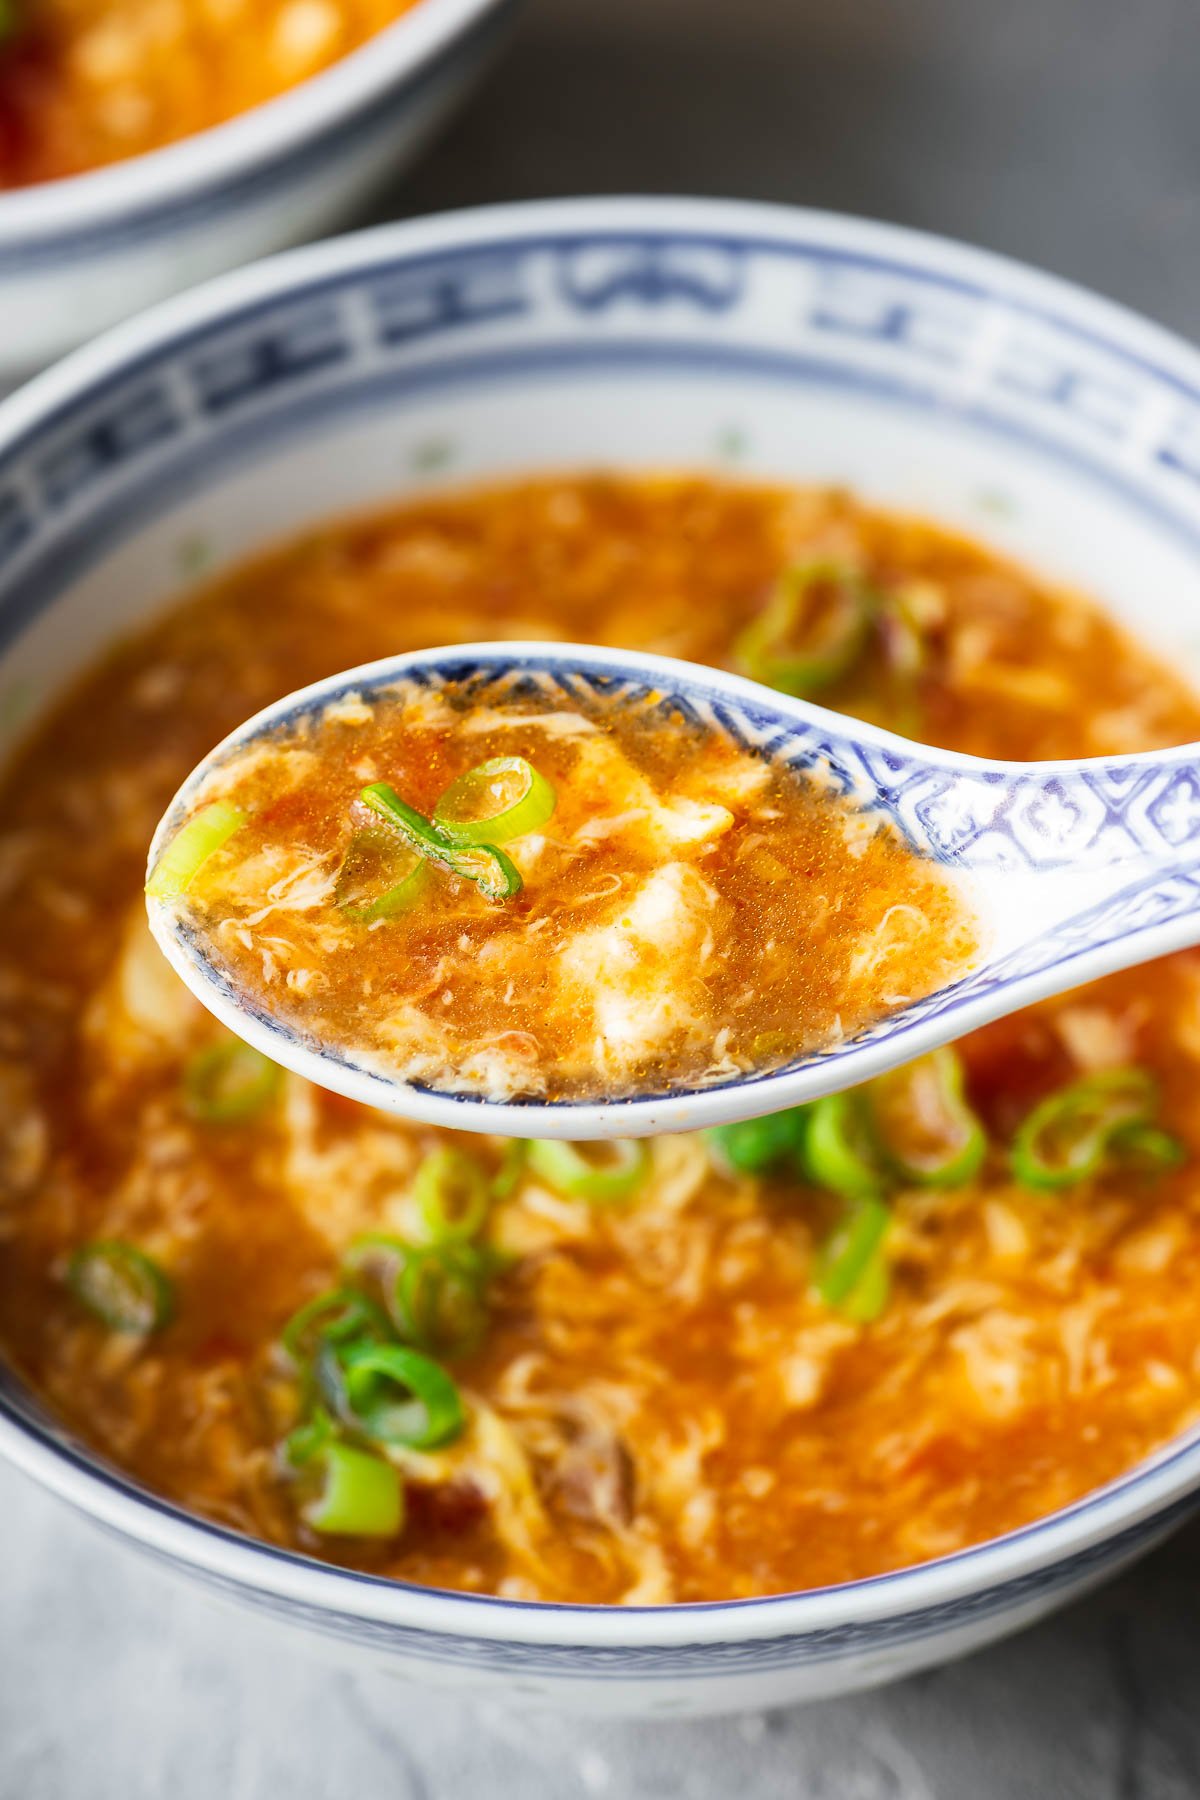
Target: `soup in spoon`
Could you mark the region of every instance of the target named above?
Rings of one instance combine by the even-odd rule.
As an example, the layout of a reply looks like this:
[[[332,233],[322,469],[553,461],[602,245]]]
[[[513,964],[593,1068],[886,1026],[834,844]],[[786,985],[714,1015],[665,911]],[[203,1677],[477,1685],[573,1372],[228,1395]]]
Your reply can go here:
[[[831,781],[766,760],[655,692],[605,697],[602,692],[463,680],[434,687],[404,678],[388,686],[349,686],[317,711],[296,709],[283,727],[247,737],[215,760],[149,878],[150,905],[173,908],[211,966],[247,1009],[395,1079],[494,1099],[596,1100],[677,1091],[777,1067],[856,1032],[963,971],[975,948],[975,926],[959,885],[940,865],[915,853],[880,815],[840,797]]]

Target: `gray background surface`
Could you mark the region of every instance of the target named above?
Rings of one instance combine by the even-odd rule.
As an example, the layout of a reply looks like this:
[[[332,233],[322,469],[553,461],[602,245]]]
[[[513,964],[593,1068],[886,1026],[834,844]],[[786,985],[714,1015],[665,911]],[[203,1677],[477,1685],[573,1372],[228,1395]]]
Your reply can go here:
[[[221,1612],[102,1538],[8,1470],[0,1469],[0,1797],[9,1800],[505,1800],[677,1800],[1195,1800],[1200,1794],[1200,1525],[1083,1605],[1006,1645],[871,1696],[740,1720],[650,1726],[516,1718],[505,1709],[406,1690],[384,1676],[332,1672],[296,1646]],[[1196,0],[801,0],[532,0],[508,55],[483,93],[416,174],[396,190],[382,216],[503,199],[587,191],[671,191],[760,197],[873,214],[978,241],[1094,285],[1195,336],[1200,330],[1200,15]]]

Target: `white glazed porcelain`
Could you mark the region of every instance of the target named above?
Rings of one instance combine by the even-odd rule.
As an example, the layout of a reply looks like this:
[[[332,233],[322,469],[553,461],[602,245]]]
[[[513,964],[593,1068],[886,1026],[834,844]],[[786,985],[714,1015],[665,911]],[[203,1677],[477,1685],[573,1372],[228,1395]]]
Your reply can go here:
[[[781,1111],[862,1082],[1051,994],[1194,943],[1200,936],[1200,744],[1129,756],[1040,763],[992,762],[915,742],[729,673],[658,655],[578,644],[501,641],[432,647],[338,672],[281,698],[238,726],[193,769],[167,808],[148,852],[151,870],[222,765],[249,745],[318,721],[326,708],[351,696],[368,700],[403,683],[432,688],[463,682],[493,705],[535,691],[551,706],[567,697],[602,705],[661,704],[664,695],[698,726],[784,767],[811,773],[852,807],[885,819],[914,850],[945,868],[978,928],[979,951],[964,973],[926,997],[904,1003],[870,1027],[768,1072],[747,1072],[599,1102],[561,1099],[503,1101],[404,1081],[386,1063],[315,1039],[238,992],[183,908],[162,899],[147,900],[150,925],[163,952],[188,987],[225,1025],[279,1064],[356,1101],[436,1126],[515,1137],[588,1140],[696,1130]]]
[[[300,86],[220,126],[148,154],[73,178],[0,193],[0,392],[119,319],[210,276],[328,231],[342,222],[372,191],[411,162],[482,71],[517,0],[419,0],[419,5],[349,56]]]
[[[227,278],[111,333],[0,406],[0,728],[7,739],[105,643],[194,579],[303,524],[435,485],[547,468],[692,466],[788,480],[847,481],[870,500],[930,513],[1092,590],[1179,664],[1191,661],[1200,638],[1200,356],[1165,332],[1061,283],[959,245],[849,219],[725,203],[611,200],[469,212],[324,244]],[[701,1714],[842,1692],[947,1659],[1036,1618],[1145,1549],[1191,1508],[1200,1477],[1200,1443],[1182,1440],[1078,1504],[1002,1539],[916,1568],[822,1592],[675,1609],[588,1609],[428,1592],[324,1567],[189,1518],[105,1467],[46,1416],[12,1376],[0,1374],[0,1451],[84,1512],[205,1586],[323,1640],[333,1656],[367,1655],[403,1676],[600,1711]],[[1200,811],[1200,788],[1178,794],[1180,830]]]

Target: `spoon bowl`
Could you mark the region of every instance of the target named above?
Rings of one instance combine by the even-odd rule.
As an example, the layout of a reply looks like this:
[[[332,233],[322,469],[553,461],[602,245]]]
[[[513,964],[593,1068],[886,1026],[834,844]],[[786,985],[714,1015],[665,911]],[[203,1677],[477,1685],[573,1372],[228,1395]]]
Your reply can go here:
[[[403,1081],[333,1045],[303,1035],[237,991],[182,913],[157,898],[148,901],[151,930],[170,963],[196,997],[232,1031],[283,1067],[357,1101],[428,1124],[526,1138],[606,1139],[697,1129],[783,1110],[859,1083],[1043,997],[1200,940],[1200,745],[1117,758],[1034,764],[991,762],[919,744],[728,673],[655,655],[576,645],[502,642],[427,650],[390,658],[335,675],[287,696],[248,720],[213,750],[180,789],[160,823],[149,853],[152,869],[216,769],[257,741],[290,731],[352,695],[367,700],[402,681],[420,688],[465,683],[491,704],[536,695],[550,702],[662,703],[690,722],[778,765],[817,777],[842,803],[891,825],[906,845],[953,875],[978,922],[979,950],[965,973],[922,999],[902,1004],[864,1030],[778,1067],[700,1085],[609,1099],[494,1099]]]

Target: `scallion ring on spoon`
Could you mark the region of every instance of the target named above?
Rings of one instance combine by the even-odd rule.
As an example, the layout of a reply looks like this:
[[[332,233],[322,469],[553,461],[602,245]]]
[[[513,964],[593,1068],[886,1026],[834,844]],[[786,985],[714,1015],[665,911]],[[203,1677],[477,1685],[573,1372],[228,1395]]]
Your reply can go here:
[[[212,802],[199,809],[173,837],[156,863],[146,883],[146,895],[153,899],[172,899],[186,893],[209,859],[245,825],[246,813],[222,802]]]
[[[375,782],[363,788],[360,799],[399,833],[418,855],[454,875],[473,882],[487,899],[501,901],[512,897],[521,891],[522,881],[518,869],[502,850],[490,843],[458,844],[408,804],[386,782]]]
[[[519,756],[494,757],[472,768],[450,785],[435,807],[434,822],[445,835],[462,845],[498,844],[540,830],[555,811],[556,797],[553,786],[530,762]]]
[[[366,925],[407,911],[419,902],[429,877],[429,862],[394,830],[382,825],[358,829],[350,839],[335,881],[333,902],[346,920]]]

